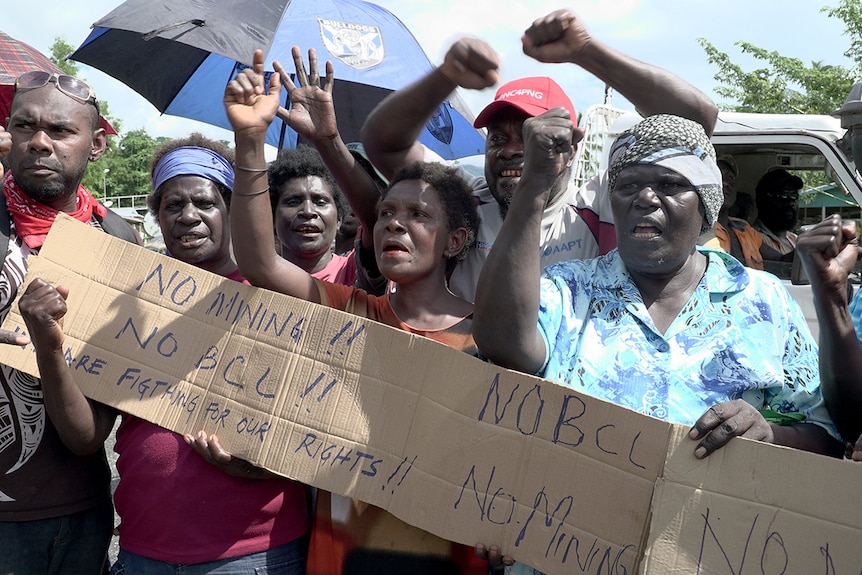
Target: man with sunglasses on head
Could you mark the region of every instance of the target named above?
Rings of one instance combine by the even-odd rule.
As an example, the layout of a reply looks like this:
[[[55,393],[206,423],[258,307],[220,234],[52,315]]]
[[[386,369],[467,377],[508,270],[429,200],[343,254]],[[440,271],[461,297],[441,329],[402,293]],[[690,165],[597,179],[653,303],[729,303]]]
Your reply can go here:
[[[111,408],[85,399],[77,391],[63,353],[62,319],[68,290],[55,290],[38,278],[25,287],[23,283],[29,257],[38,254],[56,214],[61,212],[128,241],[138,242],[137,235],[126,222],[100,204],[81,184],[88,162],[99,160],[107,146],[105,130],[99,127],[100,114],[95,94],[87,84],[69,76],[33,70],[18,77],[5,132],[0,128],[0,156],[5,156],[8,170],[3,178],[0,212],[0,232],[8,221],[8,246],[0,249],[0,318],[4,318],[19,290],[25,290],[19,305],[35,349],[41,380],[0,364],[0,573],[84,575],[100,574],[105,566],[113,521],[109,470],[103,445],[117,416]],[[19,345],[28,342],[28,338],[0,331],[0,342]]]

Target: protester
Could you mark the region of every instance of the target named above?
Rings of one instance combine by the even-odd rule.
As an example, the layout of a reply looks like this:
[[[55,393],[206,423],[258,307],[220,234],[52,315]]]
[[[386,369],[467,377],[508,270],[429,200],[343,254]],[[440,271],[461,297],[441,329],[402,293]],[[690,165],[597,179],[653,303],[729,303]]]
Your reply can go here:
[[[445,281],[446,265],[466,253],[474,241],[477,218],[469,189],[452,172],[436,164],[413,164],[397,175],[376,208],[376,220],[371,228],[378,269],[397,286],[393,293],[378,298],[358,289],[316,280],[302,269],[277,256],[272,249],[272,228],[267,224],[271,215],[263,176],[265,131],[276,114],[281,88],[278,74],[271,77],[267,96],[263,90],[263,56],[259,50],[254,55],[254,65],[229,83],[225,95],[226,112],[235,132],[238,171],[231,220],[237,258],[241,271],[253,284],[338,309],[347,310],[415,334],[430,337],[468,353],[476,353],[470,330],[472,304],[447,291]],[[486,573],[486,562],[470,568],[470,549],[438,538],[404,523],[383,510],[357,502],[340,521],[331,514],[326,492],[320,494],[308,566],[309,573],[390,573],[459,572]]]
[[[859,376],[862,371],[862,290],[856,289],[851,298],[847,280],[859,257],[859,244],[856,222],[844,220],[836,213],[799,235],[797,251],[811,285],[815,310],[818,318],[819,332],[820,375],[826,404],[843,438],[856,446],[854,457],[862,461],[862,380]]]
[[[701,126],[671,114],[650,117],[620,135],[610,150],[609,186],[619,248],[602,257],[586,261],[572,260],[541,270],[535,247],[541,221],[541,207],[547,198],[547,166],[527,164],[507,219],[479,279],[473,333],[482,354],[502,366],[538,375],[653,417],[692,426],[690,437],[697,441],[693,454],[704,457],[738,436],[834,455],[844,451],[820,394],[815,344],[800,309],[774,276],[747,268],[723,252],[695,246],[699,235],[714,224],[724,199],[714,150]],[[544,123],[528,120],[524,125],[525,140],[546,151],[544,162],[553,165],[571,136],[568,126],[549,131]],[[512,262],[518,262],[518,274],[512,274]]]
[[[66,288],[57,290],[36,278],[25,289],[19,306],[36,353],[41,380],[2,364],[0,370],[0,418],[4,440],[0,444],[0,573],[37,574],[99,574],[105,565],[113,524],[109,469],[103,445],[117,417],[114,410],[86,399],[76,386],[63,353],[63,336],[59,322],[65,312]],[[99,126],[99,105],[91,87],[71,76],[31,70],[17,78],[6,131],[0,129],[0,156],[6,156],[8,170],[3,179],[3,206],[0,210],[0,256],[4,260],[0,274],[0,314],[4,319],[20,289],[31,257],[37,255],[57,214],[62,211],[80,221],[127,240],[140,241],[124,220],[103,206],[80,184],[89,162],[98,160],[107,148],[106,134]],[[25,344],[29,339],[5,331],[0,338],[4,343]]]
[[[385,184],[377,172],[364,157],[364,152],[360,145],[344,143],[339,134],[332,95],[334,83],[332,63],[326,62],[326,75],[321,87],[316,52],[313,48],[308,51],[310,71],[306,72],[300,49],[294,45],[291,52],[294,60],[296,86],[279,62],[274,62],[274,66],[287,90],[291,108],[278,107],[278,116],[304,139],[313,144],[340,189],[346,193],[350,202],[351,213],[355,215],[361,228],[371,229],[375,218],[376,203]],[[348,256],[350,266],[356,279],[356,285],[373,294],[378,295],[386,291],[387,283],[376,268],[371,235],[359,233],[354,252]],[[370,204],[355,203],[355,198],[374,198]],[[331,278],[312,274],[318,279],[335,281]]]
[[[552,127],[560,123],[577,123],[577,116],[569,98],[553,80],[543,77],[518,79],[501,86],[494,99],[477,117],[474,126],[488,129],[485,156],[485,178],[475,178],[462,171],[482,202],[477,247],[454,271],[449,283],[451,290],[469,300],[474,298],[476,282],[521,179],[521,174],[535,151],[528,148],[521,129],[525,118],[534,117]],[[523,52],[541,62],[570,62],[581,66],[633,103],[642,114],[673,113],[698,121],[710,133],[717,118],[717,108],[705,94],[666,71],[621,54],[592,37],[581,22],[568,10],[557,10],[534,22],[522,36]],[[442,65],[411,85],[390,95],[370,114],[362,130],[362,139],[371,160],[387,176],[406,163],[418,160],[440,160],[418,142],[418,136],[434,112],[456,87],[481,90],[497,83],[499,62],[492,48],[478,39],[461,39],[451,46]],[[542,253],[541,266],[568,259],[593,257],[614,247],[613,228],[607,204],[606,182],[598,177],[578,192],[570,180],[575,146],[584,134],[577,127],[557,164],[546,166],[552,172],[547,184],[553,188],[544,211],[542,234],[536,239]],[[364,202],[372,205],[376,198],[370,196]]]
[[[138,418],[125,414],[116,435],[117,467],[121,477],[114,496],[120,519],[120,552],[112,573],[249,573],[261,569],[270,574],[303,574],[309,527],[306,486],[273,475],[246,462],[223,455],[219,444],[205,434],[182,436]],[[228,216],[234,179],[233,154],[227,147],[196,133],[187,138],[166,142],[155,151],[152,163],[153,192],[148,198],[148,207],[159,224],[169,253],[176,259],[233,280],[245,283],[232,256]],[[196,451],[206,454],[202,459]]]
[[[268,179],[277,243],[281,256],[319,279],[352,286],[356,278],[356,263],[351,249],[345,256],[332,252],[337,232],[349,209],[347,201],[317,151],[309,146],[302,145],[294,149],[282,150],[275,161],[269,166]]]
[[[758,216],[753,226],[762,236],[761,254],[764,260],[771,261],[792,262],[794,251],[796,247],[797,235],[792,231],[797,223],[799,193],[803,185],[802,179],[782,169],[768,171],[758,182],[755,189]]]
[[[732,156],[726,155],[718,157],[717,163],[722,177],[722,188],[724,200],[718,215],[715,227],[704,235],[714,238],[705,242],[706,246],[719,248],[732,255],[746,266],[755,269],[763,270],[763,262],[760,252],[762,241],[761,234],[752,228],[748,221],[730,216],[730,208],[735,204],[737,197],[735,183],[738,176],[738,167]]]

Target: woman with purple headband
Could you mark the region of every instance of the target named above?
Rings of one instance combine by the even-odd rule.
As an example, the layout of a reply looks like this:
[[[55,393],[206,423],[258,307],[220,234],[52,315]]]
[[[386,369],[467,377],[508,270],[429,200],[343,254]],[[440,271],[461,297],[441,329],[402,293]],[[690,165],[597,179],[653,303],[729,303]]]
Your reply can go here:
[[[182,436],[135,417],[125,414],[117,433],[119,483],[114,497],[119,519],[120,553],[111,573],[210,574],[265,573],[304,574],[309,519],[306,487],[226,455],[217,462],[211,456],[201,457],[191,446],[197,441],[207,441],[207,437]],[[169,255],[176,259],[245,284],[231,253],[228,213],[234,178],[232,150],[197,133],[187,138],[166,143],[155,152],[152,165],[153,192],[148,199],[148,207],[159,223]]]

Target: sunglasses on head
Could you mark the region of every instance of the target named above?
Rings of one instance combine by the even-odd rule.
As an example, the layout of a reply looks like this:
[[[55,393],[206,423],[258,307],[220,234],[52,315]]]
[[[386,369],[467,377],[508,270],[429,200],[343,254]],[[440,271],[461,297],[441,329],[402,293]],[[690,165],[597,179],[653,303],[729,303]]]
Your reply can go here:
[[[82,81],[74,77],[57,73],[51,73],[43,71],[30,71],[21,75],[16,79],[15,86],[15,92],[35,89],[43,87],[50,83],[54,83],[59,91],[75,100],[84,104],[91,103],[98,109],[98,104],[95,93],[91,87]]]

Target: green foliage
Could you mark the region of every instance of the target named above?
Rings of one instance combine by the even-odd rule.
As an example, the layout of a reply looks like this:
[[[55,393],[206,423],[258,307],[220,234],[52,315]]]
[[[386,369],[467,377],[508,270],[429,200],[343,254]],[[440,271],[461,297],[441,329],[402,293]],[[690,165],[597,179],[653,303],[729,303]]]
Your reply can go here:
[[[727,99],[732,103],[721,105],[724,109],[741,112],[776,113],[830,114],[841,106],[855,80],[862,76],[862,8],[857,0],[840,0],[839,6],[833,8],[827,7],[822,10],[830,16],[841,19],[845,25],[845,34],[850,37],[851,47],[844,55],[854,61],[854,68],[817,62],[806,65],[801,59],[785,57],[776,51],[769,51],[747,42],[735,42],[742,52],[763,63],[763,67],[747,72],[732,61],[728,54],[719,50],[705,38],[697,39],[706,53],[709,62],[719,68],[714,78],[721,84],[714,91],[720,96]]]
[[[850,0],[842,0],[837,7],[825,7],[820,10],[830,17],[841,19],[845,26],[845,35],[850,37],[850,47],[843,53],[847,58],[855,62],[857,77],[859,80],[859,72],[862,71],[862,5],[858,1]]]
[[[73,76],[78,76],[78,64],[70,60],[66,60],[66,57],[73,52],[75,48],[67,42],[61,37],[56,37],[50,48],[51,52],[49,59],[63,71],[66,75]]]
[[[107,197],[139,195],[149,194],[151,185],[149,165],[154,150],[161,140],[152,138],[144,129],[129,131],[110,149],[106,152],[100,160],[89,165],[83,181],[85,187],[97,197],[103,197],[103,188],[107,193]],[[106,168],[109,172],[105,173]]]

